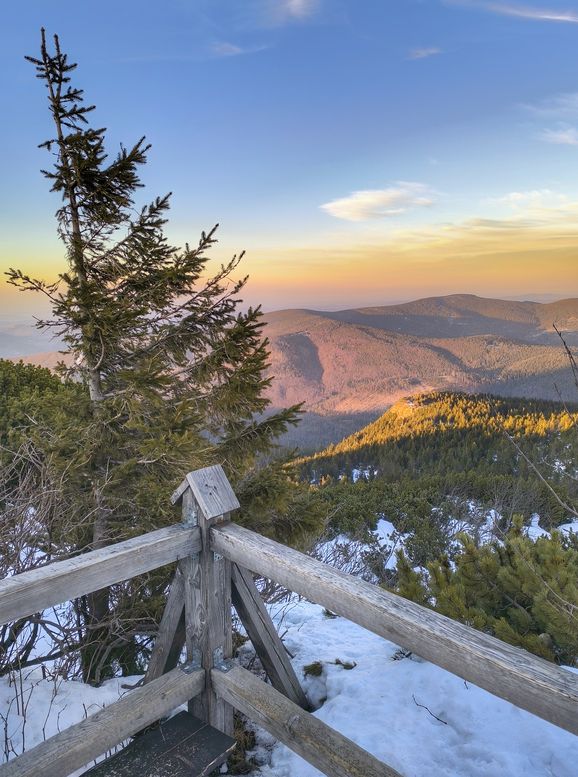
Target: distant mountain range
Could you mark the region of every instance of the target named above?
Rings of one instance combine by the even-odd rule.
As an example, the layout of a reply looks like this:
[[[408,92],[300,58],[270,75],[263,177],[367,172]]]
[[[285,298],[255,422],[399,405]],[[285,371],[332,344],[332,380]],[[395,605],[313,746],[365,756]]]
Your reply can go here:
[[[0,315],[0,358],[14,359],[27,357],[37,352],[40,356],[44,353],[50,354],[61,346],[60,341],[54,339],[51,332],[38,330],[28,318],[11,318],[6,315]]]
[[[267,314],[267,333],[271,343],[271,374],[276,376],[270,393],[274,407],[301,401],[316,417],[317,441],[299,431],[290,440],[314,448],[353,431],[359,413],[358,427],[370,417],[375,417],[400,397],[431,390],[458,389],[462,391],[482,391],[511,396],[575,400],[577,392],[562,344],[553,327],[559,327],[570,347],[578,344],[578,298],[548,303],[508,301],[482,298],[472,295],[452,295],[423,299],[399,305],[355,309],[332,312],[309,310],[287,310]]]
[[[308,421],[286,440],[311,450],[341,438],[379,415],[399,398],[424,391],[453,389],[550,399],[576,400],[577,392],[563,347],[553,325],[561,329],[569,346],[578,346],[578,298],[545,303],[491,299],[465,294],[428,298],[402,304],[330,312],[299,309],[266,313],[266,333],[270,341],[272,386],[269,393],[274,408],[303,401],[309,414]],[[41,346],[32,354],[27,337],[23,337],[21,354],[16,353],[18,335],[13,331],[9,333],[9,354],[3,346],[3,335],[0,331],[0,355],[12,357],[23,355],[25,360],[53,367],[60,355]]]

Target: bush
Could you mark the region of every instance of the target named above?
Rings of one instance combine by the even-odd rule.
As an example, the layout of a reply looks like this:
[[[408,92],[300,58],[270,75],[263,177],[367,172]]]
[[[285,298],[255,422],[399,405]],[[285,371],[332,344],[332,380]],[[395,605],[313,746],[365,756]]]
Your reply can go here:
[[[517,516],[503,541],[480,546],[469,535],[459,535],[460,547],[452,562],[446,554],[428,566],[428,576],[415,571],[403,553],[399,553],[397,593],[428,606],[441,613],[551,661],[573,665],[578,662],[578,539],[565,537],[557,532],[533,541],[524,535],[522,519]]]

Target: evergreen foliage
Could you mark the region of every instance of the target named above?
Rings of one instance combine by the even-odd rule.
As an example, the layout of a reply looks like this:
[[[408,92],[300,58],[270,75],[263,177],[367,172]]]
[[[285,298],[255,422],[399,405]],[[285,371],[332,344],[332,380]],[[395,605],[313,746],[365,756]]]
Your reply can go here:
[[[59,367],[61,377],[73,387],[65,394],[44,391],[42,399],[28,414],[31,423],[21,430],[56,477],[71,508],[64,524],[51,526],[51,537],[59,537],[67,553],[92,549],[179,520],[167,501],[172,490],[189,470],[220,462],[239,491],[247,515],[252,495],[258,495],[262,523],[270,533],[292,538],[311,527],[313,519],[302,507],[303,489],[275,473],[276,493],[266,485],[272,474],[258,472],[258,461],[274,445],[277,437],[298,420],[299,406],[267,415],[268,354],[260,308],[242,310],[240,295],[247,278],[236,278],[242,253],[210,274],[208,251],[216,244],[216,227],[202,234],[196,245],[172,246],[165,236],[169,194],[135,210],[135,196],[141,185],[138,173],[150,150],[144,139],[108,158],[104,129],[90,124],[95,106],[85,104],[82,90],[70,82],[76,65],[69,62],[56,37],[50,52],[43,29],[40,56],[30,58],[47,93],[55,134],[41,145],[49,151],[55,164],[43,173],[62,202],[55,215],[69,266],[56,283],[48,283],[12,268],[8,274],[10,284],[47,295],[52,305],[52,318],[39,326],[53,328],[63,338],[71,359]],[[114,671],[117,659],[128,672],[142,668],[125,657],[137,652],[136,638],[154,627],[167,578],[161,574],[89,596],[77,603],[85,679],[96,683]]]
[[[48,369],[0,359],[0,462],[6,457],[7,453],[6,449],[17,429],[29,423],[26,413],[28,407],[37,397],[50,393],[58,393],[63,387],[62,381]]]
[[[356,467],[372,466],[378,470],[379,476],[391,480],[408,475],[461,473],[465,471],[490,472],[496,475],[510,474],[518,463],[515,451],[504,433],[510,434],[536,453],[546,449],[551,457],[558,454],[566,458],[565,447],[577,439],[578,406],[543,400],[501,398],[497,396],[451,392],[433,392],[402,400],[394,405],[382,416],[353,435],[302,461],[304,472],[311,477],[318,473],[335,477]]]
[[[463,533],[459,539],[460,547],[451,560],[445,555],[429,564],[427,576],[415,570],[403,552],[398,553],[398,580],[396,589],[402,596],[435,608],[439,612],[552,661],[573,665],[578,661],[578,538],[565,538],[555,531],[551,537],[543,536],[534,541],[523,534],[521,517],[517,517],[503,542],[480,545],[469,535]]]
[[[329,532],[364,539],[381,516],[392,522],[397,532],[405,536],[404,544],[411,565],[424,566],[448,550],[457,532],[465,526],[475,539],[479,537],[490,509],[501,517],[495,530],[506,533],[518,513],[526,520],[538,512],[543,527],[554,528],[568,519],[568,510],[561,504],[578,505],[578,484],[575,478],[575,452],[578,446],[577,408],[560,403],[444,392],[434,392],[398,402],[379,419],[343,441],[296,463],[300,476],[312,483],[330,518]],[[537,465],[546,482],[542,482],[520,452],[525,452]],[[519,449],[507,438],[510,434]]]

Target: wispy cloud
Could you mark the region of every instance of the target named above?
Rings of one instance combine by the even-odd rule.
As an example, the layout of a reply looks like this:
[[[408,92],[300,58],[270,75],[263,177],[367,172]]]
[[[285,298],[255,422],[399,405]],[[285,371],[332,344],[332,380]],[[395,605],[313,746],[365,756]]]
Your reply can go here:
[[[312,15],[317,10],[318,4],[318,0],[281,0],[280,5],[285,14],[297,18],[305,18]]]
[[[210,48],[212,54],[217,57],[232,57],[259,52],[269,48],[265,45],[249,47],[243,47],[224,41],[220,41],[212,44]]]
[[[561,145],[578,146],[578,129],[575,125],[578,115],[578,92],[569,92],[550,96],[532,104],[524,104],[520,106],[536,119],[545,119],[557,120],[554,127],[546,127],[536,131],[535,137],[550,144]]]
[[[568,126],[555,129],[544,129],[539,136],[542,140],[552,144],[563,145],[578,146],[578,130],[574,127]]]
[[[441,49],[437,47],[424,47],[420,48],[414,48],[409,51],[407,59],[412,60],[416,60],[428,58],[432,56],[438,55],[442,53]]]
[[[261,5],[260,13],[263,23],[268,26],[281,26],[293,22],[302,22],[311,18],[320,10],[321,0],[264,0]]]
[[[552,212],[552,209],[557,209],[567,204],[568,200],[567,196],[547,188],[522,191],[513,191],[498,197],[487,198],[484,202],[488,204],[496,205],[507,205],[516,211],[521,210],[531,210],[549,208]]]
[[[487,9],[499,14],[533,20],[558,22],[567,23],[578,23],[578,13],[570,10],[561,10],[538,8],[523,5],[495,3],[487,3]]]
[[[458,5],[475,8],[501,15],[515,17],[528,20],[552,22],[578,24],[578,12],[572,10],[538,7],[530,5],[516,3],[492,2],[486,2],[482,0],[445,0],[452,5]]]
[[[578,116],[578,92],[569,92],[567,93],[561,93],[547,97],[542,100],[532,104],[524,104],[520,107],[538,116],[562,118],[569,117]]]
[[[400,181],[389,187],[381,189],[353,191],[349,196],[331,201],[320,206],[325,212],[338,219],[355,222],[368,221],[396,216],[404,213],[412,208],[430,206],[434,204],[434,193],[432,189],[423,183]]]

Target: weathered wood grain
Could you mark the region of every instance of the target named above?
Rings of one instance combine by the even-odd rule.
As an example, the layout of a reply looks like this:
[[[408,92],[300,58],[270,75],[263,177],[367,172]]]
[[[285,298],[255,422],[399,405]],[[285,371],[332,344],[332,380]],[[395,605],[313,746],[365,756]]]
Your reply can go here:
[[[173,504],[177,503],[187,488],[190,488],[197,504],[206,519],[212,519],[240,508],[239,502],[221,466],[216,465],[188,473],[187,477],[175,491],[171,498]]]
[[[181,712],[139,736],[122,750],[85,773],[86,777],[207,777],[224,762],[235,748],[236,741],[186,712]]]
[[[188,528],[178,525],[162,529],[66,560],[20,574],[0,581],[0,623],[10,622],[63,602],[100,589],[149,571],[188,556],[200,549],[200,533],[198,528]]]
[[[233,708],[217,695],[211,685],[210,672],[211,668],[232,655],[231,580],[231,564],[227,559],[214,553],[210,547],[209,533],[211,525],[230,521],[229,512],[219,512],[225,507],[237,508],[239,504],[221,467],[216,465],[187,474],[186,482],[173,494],[172,502],[182,501],[183,523],[188,525],[197,524],[200,531],[201,549],[194,562],[183,562],[186,648],[189,660],[200,661],[205,673],[205,686],[204,691],[189,702],[189,712],[228,735],[233,733]]]
[[[195,567],[193,590],[189,598],[185,595],[185,602],[190,600],[195,608],[191,615],[190,621],[194,636],[193,643],[200,651],[202,665],[206,671],[206,686],[204,691],[193,699],[188,710],[230,736],[233,731],[233,709],[226,701],[217,696],[211,682],[210,669],[220,661],[230,658],[232,654],[231,579],[231,564],[229,560],[214,553],[209,546],[209,532],[211,523],[217,519],[205,520],[201,515],[200,524],[203,547],[198,563]],[[220,516],[220,520],[228,520],[228,515]],[[185,622],[190,620],[185,613]]]
[[[171,585],[157,635],[144,679],[144,685],[160,676],[166,671],[175,667],[185,639],[183,614],[184,602],[184,577],[182,565],[186,560],[182,560],[178,566]]]
[[[329,777],[400,777],[398,772],[381,762],[350,740],[295,704],[280,693],[238,665],[225,673],[216,669],[211,672],[214,687],[227,701]],[[396,746],[392,740],[392,749]]]
[[[237,525],[230,524],[212,527],[211,532],[212,549],[238,564],[276,581],[315,602],[463,678],[573,733],[578,734],[578,676],[527,652],[354,577],[350,576],[298,552]]]
[[[232,569],[232,598],[233,604],[273,686],[292,701],[304,709],[309,709],[308,701],[290,662],[284,646],[264,604],[250,572],[234,563]]]
[[[65,777],[117,745],[132,735],[166,715],[195,695],[201,692],[205,681],[204,672],[200,671],[189,673],[177,668],[148,684],[129,693],[120,700],[51,738],[8,763],[0,766],[0,777]]]

